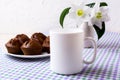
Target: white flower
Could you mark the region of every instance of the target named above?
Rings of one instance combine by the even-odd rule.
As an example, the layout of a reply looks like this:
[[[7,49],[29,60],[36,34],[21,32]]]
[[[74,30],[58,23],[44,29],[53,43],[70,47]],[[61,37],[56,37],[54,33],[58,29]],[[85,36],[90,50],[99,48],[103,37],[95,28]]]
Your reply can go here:
[[[100,7],[100,3],[96,3],[91,13],[91,22],[93,26],[94,24],[100,28],[101,30],[102,26],[102,22],[104,22],[109,21],[108,10],[108,8],[104,6]]]
[[[78,5],[80,6],[74,5],[73,4],[69,12],[69,15],[71,18],[76,20],[77,25],[79,25],[84,22],[88,22],[90,19],[90,14],[91,8],[90,8],[83,3],[82,4]]]

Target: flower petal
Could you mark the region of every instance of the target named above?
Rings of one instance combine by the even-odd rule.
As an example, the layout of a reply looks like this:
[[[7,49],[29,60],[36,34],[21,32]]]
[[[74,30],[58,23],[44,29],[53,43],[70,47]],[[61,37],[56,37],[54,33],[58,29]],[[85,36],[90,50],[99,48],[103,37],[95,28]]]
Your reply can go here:
[[[76,19],[76,15],[75,12],[72,12],[67,15],[70,16],[70,18],[75,19]]]
[[[90,14],[92,10],[93,9],[87,6],[83,3],[82,2],[79,6],[77,5],[72,5],[71,10],[70,8],[69,14],[70,18],[75,19],[76,23],[80,25],[81,23],[85,22],[89,22],[91,18],[91,15]],[[94,13],[92,15],[94,19],[96,10],[96,9],[95,10],[94,9],[92,13]],[[97,4],[97,6],[98,6],[98,5]],[[96,20],[94,20],[94,21],[95,21]],[[94,22],[93,21],[93,23],[94,23]]]
[[[100,28],[101,30],[102,28],[102,22],[100,21],[95,21],[95,23],[94,24]]]
[[[110,19],[110,17],[106,14],[102,16],[105,16],[103,17],[102,17],[102,21],[109,21]]]

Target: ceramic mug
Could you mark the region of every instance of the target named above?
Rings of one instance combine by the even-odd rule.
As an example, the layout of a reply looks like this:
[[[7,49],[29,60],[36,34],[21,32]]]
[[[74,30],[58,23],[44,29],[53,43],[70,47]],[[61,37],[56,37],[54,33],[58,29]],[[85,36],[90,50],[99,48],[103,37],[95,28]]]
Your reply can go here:
[[[55,29],[50,31],[50,49],[51,53],[50,60],[50,64],[51,70],[57,73],[62,74],[73,74],[77,73],[81,71],[83,67],[83,63],[90,64],[94,62],[96,56],[96,52],[97,48],[96,43],[94,39],[89,37],[85,38],[84,37],[84,32],[83,30],[79,28],[75,29],[71,29],[72,28],[68,29]],[[93,42],[94,48],[94,54],[93,58],[89,61],[84,60],[83,57],[84,40],[84,39],[90,40],[91,42],[92,44]]]

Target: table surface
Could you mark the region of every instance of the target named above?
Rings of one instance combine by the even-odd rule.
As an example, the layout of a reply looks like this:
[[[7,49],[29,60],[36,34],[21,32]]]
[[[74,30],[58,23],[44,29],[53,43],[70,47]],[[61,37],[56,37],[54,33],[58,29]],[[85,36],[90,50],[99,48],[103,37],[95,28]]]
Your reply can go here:
[[[72,75],[63,75],[57,74],[51,71],[50,68],[50,57],[43,58],[31,59],[25,59],[13,57],[6,55],[4,51],[1,48],[0,53],[0,80],[120,80],[120,33],[110,32],[106,32],[104,36],[97,42],[98,48],[97,52],[97,56],[95,62],[92,64],[87,65],[85,64],[83,69],[80,73]],[[92,48],[85,48],[83,52],[85,57],[89,59],[90,59],[91,56],[92,58],[93,50]]]

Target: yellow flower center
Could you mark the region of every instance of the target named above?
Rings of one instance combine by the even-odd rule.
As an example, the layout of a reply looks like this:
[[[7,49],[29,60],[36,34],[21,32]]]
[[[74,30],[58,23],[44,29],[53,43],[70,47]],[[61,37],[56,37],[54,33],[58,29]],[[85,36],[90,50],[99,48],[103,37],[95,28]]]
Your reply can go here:
[[[82,9],[78,9],[80,10],[77,10],[77,15],[81,17],[82,16],[84,15],[84,11]]]
[[[97,12],[96,14],[96,18],[99,19],[103,18],[102,17],[102,12]]]

